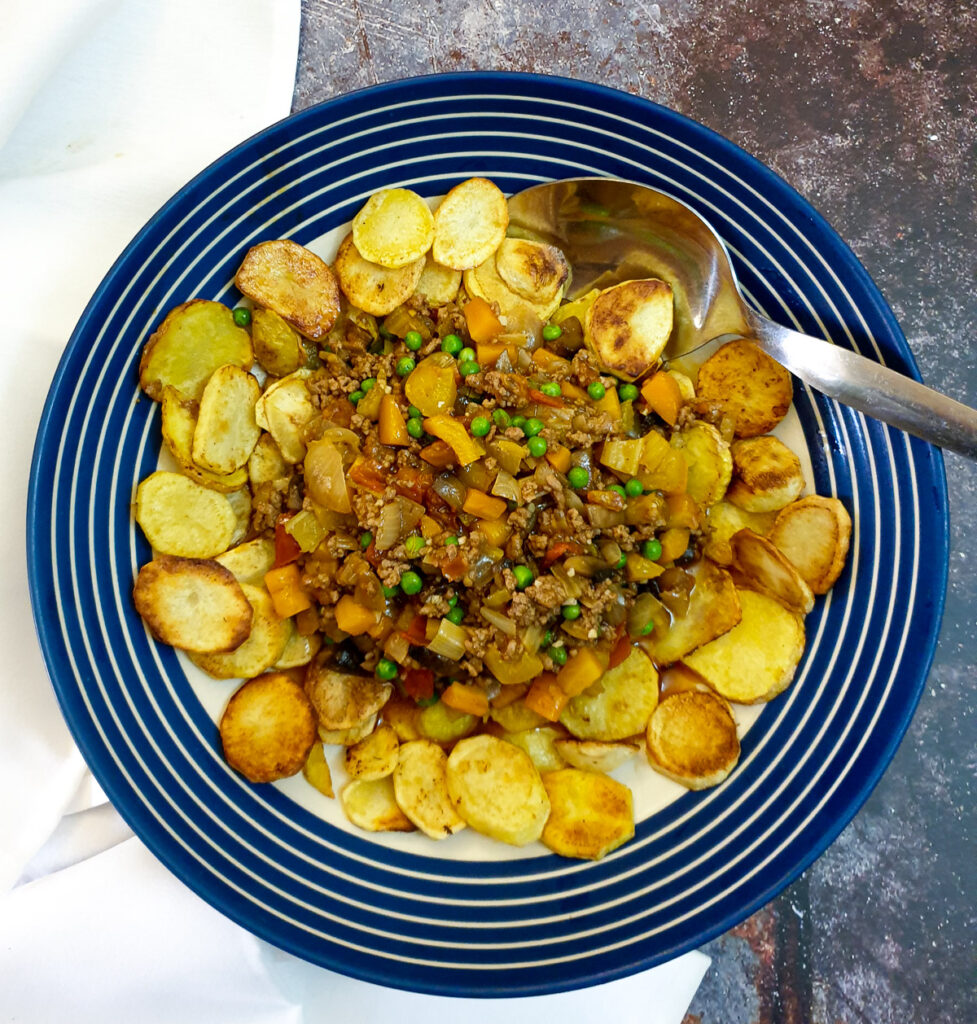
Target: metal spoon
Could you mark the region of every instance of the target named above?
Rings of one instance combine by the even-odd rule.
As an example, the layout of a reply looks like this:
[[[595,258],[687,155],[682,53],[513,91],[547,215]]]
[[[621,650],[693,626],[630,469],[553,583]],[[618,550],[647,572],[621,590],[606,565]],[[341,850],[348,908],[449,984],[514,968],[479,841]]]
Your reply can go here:
[[[583,178],[540,184],[515,195],[509,200],[510,232],[552,243],[563,251],[572,267],[572,297],[626,280],[656,276],[672,285],[676,306],[676,326],[665,357],[677,359],[724,335],[747,336],[804,382],[837,401],[934,444],[977,460],[977,412],[899,373],[858,354],[775,323],[752,310],[743,300],[725,245],[709,223],[684,204],[649,187],[617,179]]]

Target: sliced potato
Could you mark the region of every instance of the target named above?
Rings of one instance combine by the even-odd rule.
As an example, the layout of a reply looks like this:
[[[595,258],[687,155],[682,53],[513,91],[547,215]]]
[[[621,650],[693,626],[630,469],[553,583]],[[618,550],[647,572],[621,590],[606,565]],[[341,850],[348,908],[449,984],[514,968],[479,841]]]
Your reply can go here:
[[[703,553],[719,565],[728,566],[732,564],[733,557],[729,539],[740,529],[749,528],[761,536],[769,534],[777,513],[751,513],[726,501],[721,501],[708,508],[703,524],[704,534]]]
[[[728,700],[738,703],[751,704],[769,701],[785,690],[792,680],[804,650],[805,636],[803,620],[774,599],[764,594],[743,590],[738,593],[742,614],[741,621],[728,632],[686,656],[684,663],[700,675],[712,689]]]
[[[748,511],[761,513],[779,510],[797,498],[804,489],[805,483],[799,459],[783,442],[769,434],[733,442],[731,449],[734,477],[727,491],[727,500]]]
[[[276,662],[274,668],[282,670],[307,666],[322,647],[321,634],[315,633],[307,636],[300,634],[296,628],[292,619],[286,619],[285,623],[288,630],[288,639],[282,654]]]
[[[319,742],[314,742],[302,770],[304,776],[309,783],[322,794],[330,798],[335,797],[330,768],[324,752],[323,744]]]
[[[737,592],[730,574],[707,560],[703,560],[691,569],[696,579],[687,608],[683,615],[673,615],[670,625],[663,629],[657,626],[647,642],[658,664],[667,665],[681,659],[695,649],[725,633],[740,621],[741,611]]]
[[[227,499],[230,504],[235,515],[235,529],[230,544],[235,545],[239,544],[250,530],[251,514],[251,494],[247,486],[226,495]]]
[[[356,248],[351,232],[340,245],[335,264],[342,292],[353,305],[374,316],[385,316],[407,300],[414,292],[424,270],[425,262],[424,256],[405,266],[394,269],[386,268],[365,259]]]
[[[434,219],[429,207],[423,198],[413,191],[403,188],[381,189],[372,195],[353,219],[352,232],[354,245],[364,259],[386,268],[396,269],[413,263],[425,255],[431,247],[434,236]]]
[[[434,213],[434,235],[432,253],[435,260],[444,266],[457,270],[468,270],[486,261],[498,248],[504,239],[508,225],[508,206],[504,195],[495,184],[485,178],[475,177],[460,183],[450,190]]]
[[[523,750],[528,754],[534,765],[540,774],[566,767],[567,763],[559,751],[557,745],[565,735],[562,730],[546,726],[515,732],[505,732],[502,738]]]
[[[216,369],[204,389],[199,405],[199,410],[191,454],[195,463],[213,473],[226,475],[245,466],[261,433],[255,419],[255,406],[260,394],[260,388],[256,379],[250,374],[233,365],[225,365]]]
[[[568,768],[544,774],[543,783],[549,799],[551,810],[541,837],[543,844],[561,856],[594,860],[599,860],[634,836],[634,819],[632,795],[629,788],[606,775],[574,768]]]
[[[346,815],[353,824],[367,832],[412,832],[415,827],[398,805],[395,796],[392,777],[388,775],[376,780],[353,779],[341,791],[340,798]]]
[[[447,304],[455,299],[461,284],[462,275],[460,271],[445,267],[435,261],[429,252],[421,275],[413,293],[421,298],[431,306],[435,307]]]
[[[383,720],[394,729],[399,739],[403,743],[422,738],[418,725],[421,708],[411,699],[399,696],[395,691],[383,709]]]
[[[261,243],[248,250],[235,278],[237,288],[258,305],[274,311],[303,336],[313,341],[324,337],[333,325],[340,311],[340,294],[335,276],[326,263],[308,249],[290,240],[281,239]]]
[[[214,474],[200,467],[193,461],[192,452],[193,438],[197,423],[198,403],[186,397],[174,387],[168,385],[162,389],[161,408],[161,425],[164,443],[178,463],[182,472],[200,485],[225,493],[235,492],[247,484],[248,476],[242,468],[226,475]]]
[[[741,339],[727,343],[717,350],[699,369],[696,388],[701,408],[718,407],[733,420],[736,438],[747,438],[769,433],[786,415],[792,400],[792,384],[789,372],[749,340]]]
[[[133,591],[136,609],[155,636],[171,646],[192,652],[216,652],[231,651],[246,641],[252,629],[253,609],[243,589],[230,571],[215,561],[179,558],[162,555],[140,568]]]
[[[257,425],[263,430],[267,430],[275,442],[285,462],[293,464],[303,460],[307,450],[302,429],[318,414],[306,382],[310,371],[303,369],[275,382],[266,389],[255,405],[255,417]],[[266,449],[261,456],[269,455]]]
[[[448,791],[446,773],[447,756],[439,744],[422,739],[405,743],[400,749],[400,756],[392,775],[396,801],[407,817],[430,838],[440,840],[465,828],[466,824],[455,808]]]
[[[323,743],[329,745],[350,746],[360,741],[372,733],[376,726],[377,714],[368,716],[359,722],[347,728],[341,729],[327,729],[320,725],[318,731],[319,737]]]
[[[716,694],[697,690],[687,690],[665,696],[649,721],[646,734],[648,760],[653,769],[691,789],[699,790],[717,785],[726,778],[738,762],[740,746],[732,713],[726,701]]]
[[[350,674],[332,669],[329,661],[320,656],[309,665],[306,675],[305,686],[318,715],[320,726],[332,730],[348,729],[355,726],[369,716],[377,714],[386,703],[393,691],[392,683],[378,680],[374,677]]]
[[[262,368],[268,373],[276,377],[283,377],[303,367],[306,361],[306,353],[299,334],[277,313],[272,310],[256,307],[252,312],[251,334],[255,358]]]
[[[585,341],[604,370],[629,380],[640,377],[656,365],[672,333],[674,310],[672,290],[668,284],[657,279],[627,281],[603,290],[586,311],[583,324]]]
[[[622,663],[606,672],[594,686],[571,699],[561,715],[560,721],[575,738],[587,740],[616,741],[643,732],[658,702],[658,671],[643,649],[635,648]]]
[[[788,609],[803,615],[807,614],[813,607],[813,593],[796,568],[769,539],[760,536],[747,529],[736,532],[731,540],[735,568],[739,570],[750,587],[775,598]]]
[[[526,239],[506,238],[502,242],[495,254],[496,269],[500,278],[513,292],[537,305],[546,305],[562,297],[569,275],[569,266],[562,252],[554,246]]]
[[[672,434],[670,441],[671,446],[679,451],[688,465],[687,492],[701,508],[707,508],[722,500],[732,477],[733,463],[729,445],[715,427],[703,421],[696,421],[689,426]]]
[[[348,774],[354,778],[376,779],[392,773],[398,764],[400,745],[395,729],[386,724],[382,724],[367,736],[346,748],[345,755],[345,767]]]
[[[489,716],[508,733],[516,733],[539,728],[548,724],[548,720],[537,712],[525,706],[524,699],[520,698],[500,708],[490,707]]]
[[[142,481],[137,489],[134,510],[135,518],[155,551],[184,558],[209,558],[226,550],[234,537],[237,521],[233,507],[225,494],[200,486],[181,474],[158,470]]]
[[[452,708],[440,701],[420,710],[416,722],[420,736],[438,743],[449,744],[473,732],[480,720],[475,716]]]
[[[252,782],[268,782],[294,775],[303,768],[316,740],[315,716],[311,704],[298,683],[285,673],[269,673],[249,680],[233,694],[220,720],[219,729],[224,756],[230,766]]]
[[[486,733],[461,739],[448,757],[446,769],[448,792],[461,818],[476,831],[515,846],[522,846],[539,838],[550,810],[549,800],[539,774],[527,754],[513,745]]]
[[[158,329],[150,338],[142,354],[139,370],[141,388],[154,400],[160,401],[166,385],[174,387],[187,399],[199,399],[206,383],[219,365],[232,364],[246,370],[253,364],[252,344],[248,333],[234,323],[232,310],[220,303],[197,299],[180,305],[169,312]]]
[[[562,292],[546,302],[535,302],[514,292],[499,275],[494,256],[490,256],[484,263],[464,272],[463,277],[465,288],[469,295],[479,297],[498,305],[501,317],[506,325],[525,324],[546,321],[559,305]]]
[[[270,433],[262,433],[248,461],[247,473],[253,489],[261,484],[273,482],[288,477],[289,473],[289,467],[282,456],[281,451]],[[300,399],[303,405],[305,400]]]
[[[259,675],[271,668],[282,654],[288,639],[288,629],[286,623],[276,613],[270,597],[265,589],[247,584],[240,584],[254,611],[251,631],[247,640],[232,651],[224,653],[191,653],[190,658],[201,670],[218,679],[247,678]]]
[[[848,553],[852,528],[851,519],[844,505],[836,498],[811,495],[800,499],[784,507],[778,514],[768,538],[795,566],[814,594],[824,594],[832,587],[843,569]]]
[[[274,542],[270,538],[260,537],[231,548],[214,559],[232,572],[239,582],[255,585],[262,585],[265,574],[273,567],[275,558]]]
[[[615,742],[606,742],[565,738],[556,740],[555,747],[562,757],[571,767],[602,773],[612,772],[632,758],[640,749],[636,743],[619,741]]]

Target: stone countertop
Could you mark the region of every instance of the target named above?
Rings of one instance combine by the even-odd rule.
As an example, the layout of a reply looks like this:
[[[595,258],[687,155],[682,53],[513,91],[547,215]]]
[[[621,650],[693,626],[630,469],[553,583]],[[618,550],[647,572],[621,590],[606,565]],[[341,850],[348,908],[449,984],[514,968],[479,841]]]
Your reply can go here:
[[[975,263],[977,250],[977,7],[969,0],[823,0],[756,2],[573,0],[421,0],[413,5],[389,0],[305,0],[294,109],[370,84],[419,74],[476,69],[534,71],[600,82],[669,106],[720,132],[777,171],[828,218],[872,274],[900,321],[927,384],[977,406]],[[827,852],[788,889],[748,920],[704,948],[714,962],[687,1016],[687,1024],[960,1023],[977,1020],[973,949],[977,926],[977,846],[975,842],[974,642],[977,581],[969,562],[977,553],[977,465],[949,453],[946,457],[951,513],[951,556],[947,604],[939,645],[920,707],[894,761],[867,803]]]

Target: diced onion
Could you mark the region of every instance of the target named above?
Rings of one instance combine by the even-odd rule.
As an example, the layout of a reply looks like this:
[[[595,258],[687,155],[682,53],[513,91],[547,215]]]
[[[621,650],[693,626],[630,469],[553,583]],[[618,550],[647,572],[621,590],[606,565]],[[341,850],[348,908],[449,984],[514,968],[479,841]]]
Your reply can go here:
[[[395,502],[385,504],[381,511],[379,523],[374,535],[374,543],[377,551],[386,551],[393,547],[399,540],[403,526],[403,522],[399,503]]]
[[[515,622],[507,616],[488,607],[483,604],[478,613],[488,622],[507,635],[513,637],[517,635],[517,627]]]
[[[491,493],[496,496],[517,502],[521,501],[521,493],[519,485],[513,475],[503,469],[498,472]]]
[[[436,478],[432,485],[433,490],[441,497],[456,511],[461,509],[465,500],[466,490],[463,484],[454,476],[450,474],[442,474]]]
[[[458,660],[464,655],[467,632],[464,627],[452,623],[446,617],[440,620],[437,632],[428,645],[428,649],[434,653],[452,660]]]

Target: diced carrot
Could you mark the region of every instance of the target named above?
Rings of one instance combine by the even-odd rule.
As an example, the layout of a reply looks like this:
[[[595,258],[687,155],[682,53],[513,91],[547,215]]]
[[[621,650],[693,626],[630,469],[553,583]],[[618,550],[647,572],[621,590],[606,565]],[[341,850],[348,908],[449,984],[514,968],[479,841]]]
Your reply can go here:
[[[425,418],[423,422],[424,430],[433,436],[445,441],[453,450],[457,460],[463,466],[475,461],[486,454],[484,446],[475,438],[471,436],[463,424],[449,415],[442,414]]]
[[[615,422],[621,419],[621,410],[619,396],[616,388],[613,387],[606,390],[604,397],[597,401],[595,405],[598,410],[605,413]]]
[[[535,678],[524,698],[525,706],[550,721],[556,722],[571,697],[560,684],[556,675],[551,672],[544,672]]]
[[[425,514],[420,521],[420,527],[422,536],[426,539],[431,539],[443,531],[440,524],[430,516]]]
[[[631,653],[633,641],[626,631],[624,631],[612,649],[609,656],[608,669],[612,669],[623,663]]]
[[[461,580],[468,571],[469,567],[467,560],[463,555],[459,554],[446,561],[441,563],[441,569],[442,573],[446,579],[453,580]]]
[[[507,510],[506,501],[501,498],[490,496],[474,488],[469,488],[461,510],[482,519],[493,520],[500,518]]]
[[[298,631],[301,636],[310,636],[318,631],[319,627],[319,616],[317,611],[311,607],[296,614],[295,619],[295,623]]]
[[[412,668],[406,670],[403,675],[403,683],[405,694],[415,700],[429,700],[434,694],[434,675],[431,670],[423,668]]]
[[[529,688],[527,684],[514,684],[501,687],[496,696],[491,699],[490,703],[493,708],[501,709],[515,702],[525,695]]]
[[[494,366],[497,361],[506,347],[504,344],[496,342],[483,342],[476,345],[476,357],[479,364],[483,369]]]
[[[503,332],[503,326],[487,302],[479,297],[473,297],[463,308],[470,336],[477,344],[494,341],[497,336]]]
[[[560,670],[557,677],[560,686],[569,698],[581,693],[599,680],[606,670],[606,664],[597,651],[590,648],[581,648]]]
[[[423,505],[433,480],[433,476],[429,471],[409,466],[403,466],[398,469],[390,483],[400,495]]]
[[[689,546],[690,532],[689,527],[673,527],[663,531],[659,538],[662,548],[662,553],[658,561],[664,563],[671,562],[683,555]]]
[[[581,553],[582,549],[579,544],[572,542],[564,542],[560,541],[550,545],[545,554],[542,560],[542,566],[546,568],[560,558],[566,555],[576,555]]]
[[[378,426],[378,433],[379,439],[382,444],[393,446],[407,446],[410,440],[405,419],[393,394],[384,394],[380,406]]]
[[[422,449],[420,453],[421,458],[436,468],[442,469],[456,464],[458,460],[453,448],[444,441],[437,440]]]
[[[428,621],[426,617],[421,615],[416,615],[412,620],[408,628],[402,632],[408,642],[414,645],[424,645],[427,641],[427,629]]]
[[[533,360],[539,368],[550,373],[557,371],[561,371],[565,373],[569,373],[571,368],[571,363],[564,358],[559,356],[545,348],[538,348],[533,351],[532,356]]]
[[[546,458],[556,471],[566,474],[571,467],[571,453],[569,448],[559,444],[554,444],[546,451]]]
[[[335,616],[337,625],[345,632],[351,635],[361,635],[376,626],[378,621],[378,616],[376,612],[362,605],[350,594],[342,596],[335,607]]]
[[[388,483],[375,464],[362,457],[358,457],[353,463],[348,472],[347,476],[350,481],[374,493],[382,493]]]
[[[491,545],[497,548],[503,547],[511,535],[512,529],[504,516],[494,519],[484,519],[479,525],[479,531],[484,535]]]
[[[296,561],[302,553],[302,548],[294,538],[285,530],[285,524],[295,513],[289,513],[279,516],[276,522],[274,541],[275,550],[274,567],[280,567]]]
[[[276,613],[282,618],[287,618],[311,607],[312,602],[302,583],[302,574],[295,562],[269,570],[264,577],[265,584],[273,603]]]
[[[565,404],[561,397],[548,395],[536,389],[529,388],[529,398],[533,401],[545,406],[556,408],[564,408]]]
[[[679,386],[674,377],[664,370],[659,370],[645,381],[641,388],[641,394],[648,406],[668,424],[674,426],[677,420],[683,404],[683,400]]]
[[[570,382],[561,382],[561,386],[564,397],[581,401],[586,400],[588,396],[585,390]]]
[[[480,717],[488,714],[489,706],[488,700],[484,690],[474,685],[454,681],[442,692],[441,699],[444,704],[459,711]]]

